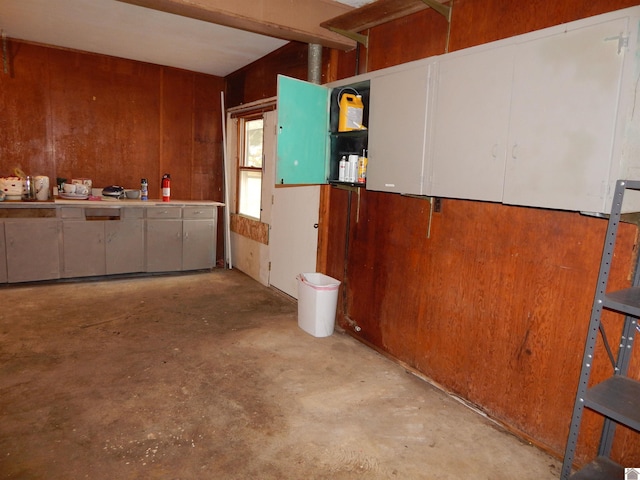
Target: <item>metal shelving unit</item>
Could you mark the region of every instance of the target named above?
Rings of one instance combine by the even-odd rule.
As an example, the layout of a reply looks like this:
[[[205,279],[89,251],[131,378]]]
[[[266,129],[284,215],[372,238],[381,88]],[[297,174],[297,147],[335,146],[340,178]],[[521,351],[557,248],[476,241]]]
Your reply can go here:
[[[580,376],[560,480],[607,480],[624,477],[624,469],[609,458],[615,432],[616,425],[621,424],[640,432],[640,382],[627,378],[627,374],[634,340],[640,316],[640,278],[639,271],[640,254],[636,262],[632,288],[610,292],[606,291],[621,214],[625,190],[640,190],[640,181],[619,180],[616,185],[611,211],[609,218],[595,296],[593,304],[587,339],[585,346]],[[611,377],[589,388],[589,379],[594,358],[594,351],[599,332],[606,338],[601,322],[602,309],[614,311],[624,316],[623,332],[621,336],[617,358],[611,357],[614,373]],[[572,468],[583,412],[585,407],[605,417],[597,457],[582,469],[572,475]]]

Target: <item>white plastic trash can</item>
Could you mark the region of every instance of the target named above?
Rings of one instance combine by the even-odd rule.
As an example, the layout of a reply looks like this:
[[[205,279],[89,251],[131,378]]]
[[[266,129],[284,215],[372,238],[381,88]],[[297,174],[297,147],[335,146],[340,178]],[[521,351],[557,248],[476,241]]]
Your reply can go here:
[[[333,278],[320,273],[302,273],[297,276],[298,284],[298,324],[301,329],[310,334],[316,337],[326,337],[332,335],[334,330],[339,286],[341,282]]]

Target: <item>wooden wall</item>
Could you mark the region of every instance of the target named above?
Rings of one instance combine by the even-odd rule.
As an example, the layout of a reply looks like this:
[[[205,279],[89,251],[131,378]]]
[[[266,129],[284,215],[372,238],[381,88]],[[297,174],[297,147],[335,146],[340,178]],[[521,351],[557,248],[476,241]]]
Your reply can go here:
[[[574,213],[479,202],[443,199],[440,212],[432,214],[430,200],[362,190],[359,194],[323,186],[319,255],[321,270],[343,281],[339,301],[339,323],[352,335],[473,404],[511,430],[561,458],[563,454],[569,426],[606,227],[606,221]],[[325,78],[329,81],[405,62],[476,45],[636,4],[636,0],[535,0],[523,3],[506,0],[454,0],[451,26],[436,12],[428,10],[370,29],[369,48],[350,52],[330,52]],[[228,77],[230,91],[236,83],[256,82],[250,96],[235,99],[239,103],[261,98],[260,83],[270,86],[263,96],[275,95],[272,78],[278,73],[305,79],[306,72],[270,57]],[[628,285],[637,248],[637,227],[624,224],[615,258],[611,284],[618,287]],[[594,456],[599,437],[600,419],[587,411],[576,460],[580,464]],[[640,464],[640,437],[620,429],[613,450],[617,459],[627,466]],[[596,381],[612,374],[601,344],[592,379]],[[603,318],[614,347],[621,330],[617,315]],[[640,353],[632,361],[632,374],[640,379]],[[288,56],[296,49],[303,57],[307,46],[290,44]]]
[[[9,45],[11,64],[8,74],[0,74],[0,176],[11,175],[17,166],[28,174],[49,176],[53,185],[56,178],[91,178],[96,188],[114,184],[130,188],[139,188],[141,178],[148,178],[150,198],[160,198],[160,180],[165,171],[172,176],[172,198],[185,200],[200,199],[223,201],[222,144],[220,93],[224,88],[223,78],[122,59],[30,44],[12,40]],[[223,258],[223,244],[221,235],[217,247],[219,258]]]

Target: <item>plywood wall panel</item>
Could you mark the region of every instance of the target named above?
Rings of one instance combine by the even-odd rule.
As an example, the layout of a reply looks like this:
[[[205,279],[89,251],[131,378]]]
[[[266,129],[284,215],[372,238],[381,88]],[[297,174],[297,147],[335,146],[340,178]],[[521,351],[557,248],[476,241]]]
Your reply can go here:
[[[49,132],[51,126],[50,119],[48,90],[49,76],[46,49],[13,41],[8,41],[8,49],[10,61],[8,73],[0,72],[0,143],[0,176],[13,175],[15,168],[19,167],[26,172],[51,176],[55,173],[55,167],[52,163],[53,146]]]
[[[456,50],[501,39],[615,10],[638,5],[637,0],[595,0],[591,1],[575,0],[564,0],[560,1],[538,0],[523,2],[514,2],[510,0],[489,0],[485,1],[471,0],[455,0],[453,5],[451,26],[450,51]]]
[[[391,66],[440,54],[446,51],[448,24],[445,17],[431,9],[427,9],[409,16],[370,29],[369,42],[366,59],[369,72]]]
[[[297,42],[290,43],[245,67],[227,76],[227,95],[226,104],[227,108],[275,96],[277,92],[277,73],[283,73],[291,77],[306,80],[308,75],[308,45]],[[323,49],[327,54],[322,56],[327,61],[328,56],[328,49]]]
[[[160,72],[160,67],[119,60],[114,58],[55,49],[50,49],[49,56],[51,114],[54,162],[57,176],[67,178],[90,178],[97,187],[116,184],[129,188],[136,188],[150,166],[156,164],[159,157],[158,141],[159,125],[158,76]]]
[[[161,151],[160,176],[155,179],[159,186],[163,174],[167,173],[171,175],[171,197],[176,198],[185,198],[191,194],[191,178],[193,171],[193,156],[194,120],[193,116],[194,100],[194,92],[193,77],[188,72],[177,70],[163,72],[162,81],[161,106]]]

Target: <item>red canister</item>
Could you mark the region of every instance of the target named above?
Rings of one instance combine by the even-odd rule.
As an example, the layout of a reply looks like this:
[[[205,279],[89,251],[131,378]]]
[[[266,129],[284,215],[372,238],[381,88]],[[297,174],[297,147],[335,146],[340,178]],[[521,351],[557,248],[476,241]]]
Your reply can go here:
[[[170,193],[171,179],[169,174],[164,174],[162,178],[161,186],[162,194],[162,201],[165,202],[169,202],[170,200]]]

